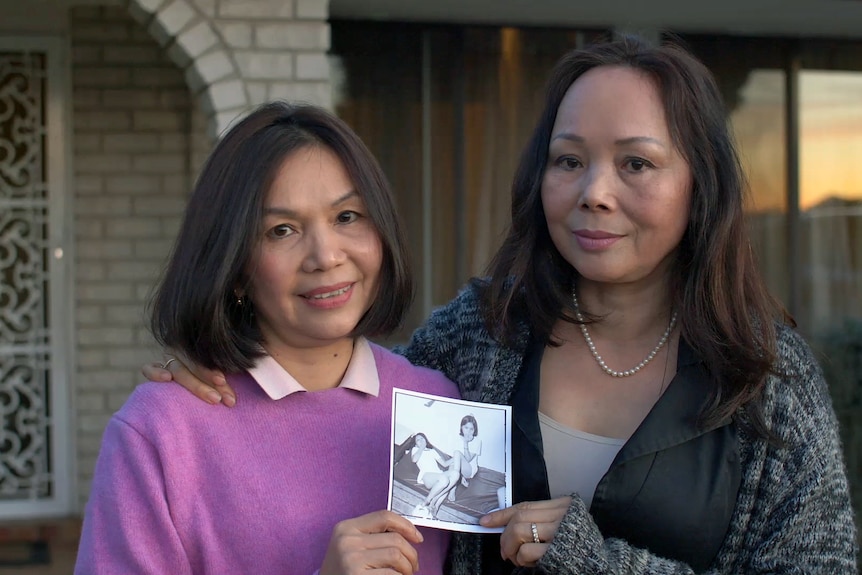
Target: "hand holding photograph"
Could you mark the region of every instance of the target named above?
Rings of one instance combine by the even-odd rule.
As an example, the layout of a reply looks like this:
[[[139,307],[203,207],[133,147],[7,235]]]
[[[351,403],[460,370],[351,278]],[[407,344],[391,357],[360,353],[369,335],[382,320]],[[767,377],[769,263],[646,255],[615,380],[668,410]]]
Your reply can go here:
[[[446,398],[399,389],[393,389],[393,403],[389,509],[411,520],[414,524],[451,530],[480,533],[501,532],[503,528],[487,528],[479,525],[479,518],[488,513],[511,505],[511,407]]]

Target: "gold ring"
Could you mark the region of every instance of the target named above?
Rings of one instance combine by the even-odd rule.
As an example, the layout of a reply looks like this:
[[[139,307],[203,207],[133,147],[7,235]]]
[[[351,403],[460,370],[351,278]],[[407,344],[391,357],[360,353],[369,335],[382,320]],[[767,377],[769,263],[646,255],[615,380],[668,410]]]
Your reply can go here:
[[[541,541],[539,537],[538,531],[536,523],[531,523],[530,525],[532,534],[533,542],[536,543],[541,543]]]
[[[168,369],[171,363],[177,360],[175,359],[177,358],[171,358],[161,365],[162,369]]]

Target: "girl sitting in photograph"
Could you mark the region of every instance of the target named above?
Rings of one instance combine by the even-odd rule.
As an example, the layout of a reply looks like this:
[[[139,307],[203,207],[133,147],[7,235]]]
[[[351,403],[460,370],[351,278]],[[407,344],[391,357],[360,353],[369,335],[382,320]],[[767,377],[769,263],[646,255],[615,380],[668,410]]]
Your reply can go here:
[[[396,466],[402,461],[405,455],[409,454],[409,460],[413,465],[413,472],[416,473],[415,480],[416,485],[422,485],[429,490],[422,503],[418,504],[409,512],[411,516],[428,519],[436,519],[440,508],[448,493],[452,491],[461,476],[459,461],[445,453],[428,441],[426,434],[420,432],[410,436],[401,444],[396,446],[394,462]],[[396,468],[396,478],[400,474]]]
[[[460,477],[461,484],[466,488],[469,484],[469,480],[475,476],[479,467],[479,457],[482,452],[482,440],[478,437],[478,423],[473,415],[469,414],[462,418],[460,425],[459,437],[456,441],[456,448],[453,457],[457,458],[461,461],[459,465],[461,478]],[[450,497],[454,497],[454,491],[450,491]]]

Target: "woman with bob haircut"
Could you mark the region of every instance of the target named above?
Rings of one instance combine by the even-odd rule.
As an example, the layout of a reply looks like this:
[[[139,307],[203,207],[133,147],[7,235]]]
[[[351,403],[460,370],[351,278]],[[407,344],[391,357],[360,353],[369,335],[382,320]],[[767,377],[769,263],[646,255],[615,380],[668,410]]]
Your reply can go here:
[[[360,573],[379,569],[385,572],[440,574],[449,539],[447,532],[430,529],[420,532],[406,519],[387,510],[392,386],[457,398],[456,387],[438,372],[417,367],[366,339],[387,334],[399,325],[412,297],[412,282],[402,231],[386,179],[369,151],[344,122],[317,107],[274,103],[260,106],[226,133],[207,160],[190,199],[171,259],[152,303],[152,329],[158,341],[197,364],[222,371],[239,401],[235,409],[215,413],[179,387],[151,383],[140,385],[106,427],[85,516],[75,573],[91,575],[121,573],[190,575],[211,574]]]
[[[573,575],[650,574],[768,574],[847,575],[856,573],[857,540],[835,414],[820,367],[788,316],[767,291],[752,254],[743,211],[747,188],[720,93],[709,70],[683,49],[672,45],[654,46],[634,37],[621,37],[566,53],[551,73],[543,111],[521,157],[512,186],[512,219],[508,234],[490,264],[488,277],[472,281],[452,302],[435,311],[401,351],[412,363],[438,369],[458,384],[463,399],[513,405],[513,507],[484,516],[482,525],[506,528],[501,536],[454,535],[450,552],[452,573],[539,573]],[[213,389],[217,373],[194,367],[210,385],[175,367],[173,377],[201,397]],[[151,364],[144,371],[155,380],[170,380],[169,372]]]
[[[471,414],[466,414],[461,420],[459,428],[459,436],[454,450],[460,459],[461,481],[464,486],[468,486],[469,482],[477,473],[479,464],[479,458],[482,454],[482,441],[478,436],[479,432],[478,423],[475,417]]]

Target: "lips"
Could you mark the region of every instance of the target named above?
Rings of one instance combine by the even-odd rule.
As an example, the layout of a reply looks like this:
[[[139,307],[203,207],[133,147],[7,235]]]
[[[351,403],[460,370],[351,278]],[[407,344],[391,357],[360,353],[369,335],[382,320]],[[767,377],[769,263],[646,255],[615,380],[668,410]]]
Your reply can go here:
[[[576,240],[581,248],[586,251],[599,251],[608,248],[624,236],[618,234],[614,234],[606,231],[581,229],[573,232]]]
[[[573,233],[578,236],[590,239],[609,239],[621,237],[619,234],[615,234],[608,232],[582,229],[580,230],[575,230]]]
[[[328,311],[341,309],[351,301],[354,292],[353,288],[355,284],[351,282],[342,283],[319,287],[300,294],[308,308],[323,311]]]
[[[349,283],[344,283],[320,287],[301,294],[301,297],[311,300],[322,300],[339,297],[349,291],[353,284],[348,282]]]

